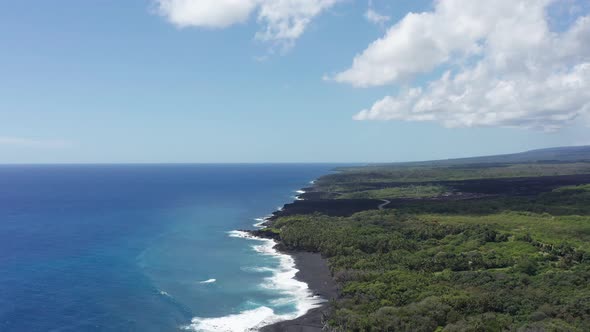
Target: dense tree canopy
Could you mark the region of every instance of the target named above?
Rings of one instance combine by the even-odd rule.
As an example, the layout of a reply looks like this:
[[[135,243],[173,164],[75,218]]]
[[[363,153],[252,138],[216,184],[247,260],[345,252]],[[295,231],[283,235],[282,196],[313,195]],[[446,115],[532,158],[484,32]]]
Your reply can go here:
[[[315,214],[286,216],[275,220],[270,231],[279,236],[282,245],[290,249],[319,252],[328,258],[334,277],[341,287],[341,296],[331,304],[332,308],[326,323],[332,331],[584,331],[590,330],[590,185],[561,187],[534,195],[497,195],[465,200],[412,200],[388,209],[364,211],[347,217],[338,217]],[[324,188],[344,188],[346,172],[323,181]],[[365,173],[349,175],[362,178]]]

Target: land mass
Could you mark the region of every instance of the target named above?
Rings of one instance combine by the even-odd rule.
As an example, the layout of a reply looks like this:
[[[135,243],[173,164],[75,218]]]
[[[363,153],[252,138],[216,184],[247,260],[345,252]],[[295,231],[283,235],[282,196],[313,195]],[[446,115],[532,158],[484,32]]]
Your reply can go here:
[[[300,273],[296,277],[308,283],[311,290],[331,301],[299,318],[265,327],[262,331],[584,331],[590,330],[590,147],[570,147],[530,151],[520,154],[427,162],[370,165],[363,167],[340,168],[339,172],[322,177],[297,200],[274,214],[264,229],[252,232],[257,235],[277,239],[279,249],[294,254]]]

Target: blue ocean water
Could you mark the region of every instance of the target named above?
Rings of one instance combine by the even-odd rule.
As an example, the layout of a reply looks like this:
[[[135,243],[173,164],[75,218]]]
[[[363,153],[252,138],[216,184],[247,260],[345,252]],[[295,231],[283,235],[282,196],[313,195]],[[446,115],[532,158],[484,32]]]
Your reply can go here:
[[[239,330],[261,315],[294,315],[298,305],[297,285],[283,285],[285,276],[290,274],[288,258],[268,252],[268,243],[228,236],[231,230],[252,228],[256,218],[267,215],[283,204],[292,201],[295,190],[309,185],[310,181],[330,171],[335,165],[270,165],[90,165],[0,166],[0,331],[176,331],[186,328],[201,328]]]

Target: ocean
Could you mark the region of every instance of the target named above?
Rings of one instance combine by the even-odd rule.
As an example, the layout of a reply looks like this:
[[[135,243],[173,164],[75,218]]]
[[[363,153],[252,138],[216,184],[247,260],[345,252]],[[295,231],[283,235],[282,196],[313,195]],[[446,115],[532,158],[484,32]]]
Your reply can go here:
[[[242,331],[279,320],[294,318],[322,301],[311,294],[306,285],[292,278],[296,272],[292,259],[273,250],[271,240],[246,239],[238,230],[248,229],[278,208],[295,199],[296,191],[309,185],[310,181],[331,171],[336,165],[304,164],[226,165],[0,165],[0,331],[217,331]]]

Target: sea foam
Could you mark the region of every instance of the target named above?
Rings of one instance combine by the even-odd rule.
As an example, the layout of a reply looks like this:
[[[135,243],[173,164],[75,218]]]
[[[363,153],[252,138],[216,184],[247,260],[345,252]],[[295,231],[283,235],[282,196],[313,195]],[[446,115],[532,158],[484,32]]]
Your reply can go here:
[[[279,268],[273,271],[273,275],[265,279],[262,287],[276,291],[284,296],[282,299],[278,300],[281,304],[294,303],[297,311],[288,319],[292,319],[300,316],[324,302],[322,298],[313,295],[309,289],[307,284],[294,278],[299,270],[296,267],[293,257],[279,252],[274,248],[276,244],[275,240],[265,239],[259,239],[264,243],[253,246],[254,250],[264,255],[275,256],[280,260],[280,264]]]
[[[276,257],[280,263],[277,269],[263,268],[268,271],[272,271],[272,275],[264,279],[261,287],[277,292],[282,297],[271,302],[271,305],[281,306],[293,304],[296,309],[293,313],[281,315],[276,314],[274,310],[266,305],[250,310],[246,310],[239,313],[221,317],[209,318],[194,317],[190,325],[183,327],[188,330],[204,332],[244,332],[257,331],[262,327],[276,322],[293,319],[303,315],[312,309],[321,305],[325,300],[312,294],[306,283],[296,280],[295,276],[297,272],[294,259],[290,256],[279,252],[274,248],[276,244],[274,240],[255,237],[245,231],[232,231],[227,234],[232,237],[257,241],[258,243],[252,246],[254,250],[263,255]]]
[[[268,215],[268,216],[261,218],[257,218],[255,219],[256,223],[252,226],[259,228],[263,228],[265,223],[267,223],[270,217],[272,217],[272,215]]]
[[[255,273],[260,273],[273,272],[276,270],[269,267],[259,267],[256,266],[252,267],[242,267],[241,270],[246,272]]]
[[[184,329],[188,330],[206,332],[237,332],[256,331],[262,326],[273,323],[274,311],[268,307],[260,307],[255,309],[241,312],[242,313],[216,318],[201,318],[197,317],[193,318],[191,324]]]
[[[303,200],[305,200],[300,196],[306,193],[306,191],[302,190],[298,190],[296,191],[297,195],[293,197],[295,198],[294,199],[298,201]]]
[[[234,230],[227,233],[230,237],[238,238],[251,239],[258,239],[258,238],[253,236],[249,233],[244,231]]]
[[[207,280],[201,281],[198,283],[202,284],[208,284],[216,282],[216,279],[212,278]]]

